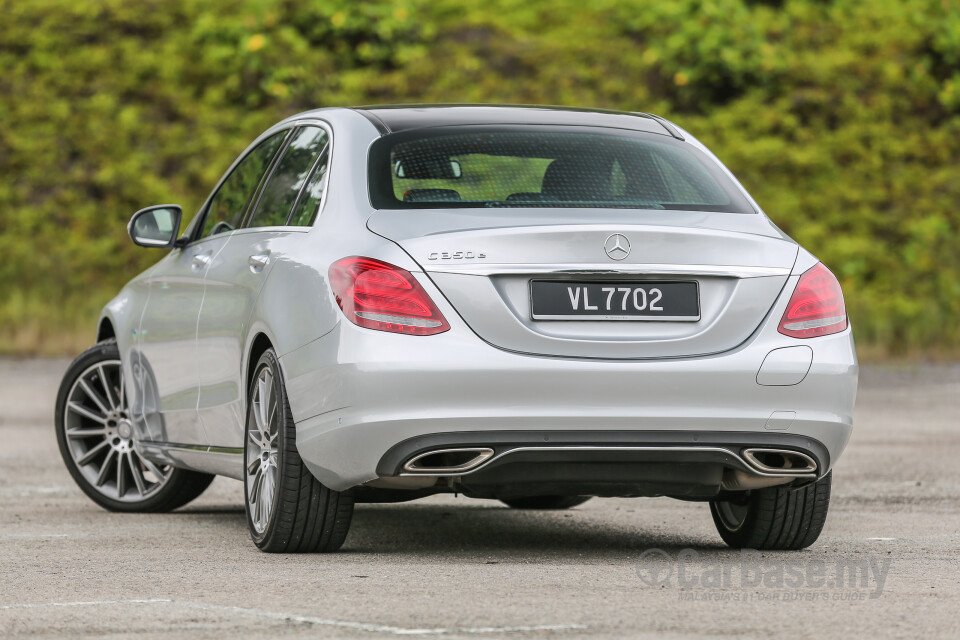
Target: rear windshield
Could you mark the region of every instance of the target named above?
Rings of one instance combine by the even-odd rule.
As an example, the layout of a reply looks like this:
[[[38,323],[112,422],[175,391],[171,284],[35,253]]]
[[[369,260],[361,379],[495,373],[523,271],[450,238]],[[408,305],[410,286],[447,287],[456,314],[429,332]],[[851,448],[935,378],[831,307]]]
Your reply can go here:
[[[516,207],[595,207],[659,210],[682,210],[753,213],[753,209],[718,166],[692,145],[662,135],[614,129],[571,127],[442,127],[391,134],[378,140],[371,149],[369,171],[371,202],[376,209]]]

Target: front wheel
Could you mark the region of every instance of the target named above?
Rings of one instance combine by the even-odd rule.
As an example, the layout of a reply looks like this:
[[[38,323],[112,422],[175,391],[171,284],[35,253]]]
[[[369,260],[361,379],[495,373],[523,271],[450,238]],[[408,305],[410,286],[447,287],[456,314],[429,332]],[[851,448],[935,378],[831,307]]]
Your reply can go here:
[[[584,503],[589,500],[591,496],[538,496],[534,497],[530,497],[506,499],[502,499],[501,502],[514,509],[552,510],[559,510],[568,509]]]
[[[56,434],[61,455],[69,472],[82,491],[95,502],[108,510],[122,512],[165,512],[183,506],[197,497],[209,486],[215,476],[155,463],[139,455],[134,447],[132,421],[121,366],[120,354],[115,340],[107,340],[92,347],[75,359],[64,375],[57,398],[55,420]]]
[[[744,492],[728,499],[711,501],[710,508],[715,524],[722,539],[731,547],[764,550],[796,550],[806,548],[815,542],[823,529],[829,505],[832,477],[831,471],[819,480],[799,488],[772,487]]]
[[[329,552],[337,550],[345,540],[352,517],[354,504],[352,492],[336,492],[322,485],[306,468],[296,448],[296,432],[278,360],[274,351],[269,348],[258,361],[248,395],[249,403],[246,422],[244,491],[248,525],[254,542],[262,551],[281,553]]]

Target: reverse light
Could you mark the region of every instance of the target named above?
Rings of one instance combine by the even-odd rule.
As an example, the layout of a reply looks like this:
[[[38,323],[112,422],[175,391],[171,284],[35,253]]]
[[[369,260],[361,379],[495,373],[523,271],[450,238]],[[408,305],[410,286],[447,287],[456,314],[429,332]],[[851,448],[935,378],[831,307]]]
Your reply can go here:
[[[359,326],[376,330],[414,335],[432,335],[448,331],[450,326],[426,292],[410,272],[391,264],[370,258],[354,256],[338,260],[329,268],[329,281],[337,302],[343,312],[350,321]]]
[[[810,338],[839,333],[847,328],[848,323],[842,291],[837,278],[821,262],[802,274],[788,303],[778,329],[781,334],[796,338]]]

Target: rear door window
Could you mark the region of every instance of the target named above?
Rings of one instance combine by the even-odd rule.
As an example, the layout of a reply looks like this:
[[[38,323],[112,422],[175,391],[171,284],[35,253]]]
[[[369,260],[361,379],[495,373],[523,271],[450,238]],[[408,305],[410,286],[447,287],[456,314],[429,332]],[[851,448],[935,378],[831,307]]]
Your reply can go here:
[[[329,163],[330,149],[329,144],[323,151],[315,164],[313,172],[291,218],[290,225],[297,226],[308,226],[312,225],[317,214],[326,189]]]
[[[319,156],[328,143],[328,134],[323,128],[314,126],[305,126],[296,131],[268,180],[254,212],[246,226],[253,227],[285,226],[298,196],[309,178]]]
[[[249,203],[253,197],[263,176],[289,131],[281,131],[264,140],[238,164],[212,197],[208,207],[200,237],[203,238],[236,229],[241,223]]]

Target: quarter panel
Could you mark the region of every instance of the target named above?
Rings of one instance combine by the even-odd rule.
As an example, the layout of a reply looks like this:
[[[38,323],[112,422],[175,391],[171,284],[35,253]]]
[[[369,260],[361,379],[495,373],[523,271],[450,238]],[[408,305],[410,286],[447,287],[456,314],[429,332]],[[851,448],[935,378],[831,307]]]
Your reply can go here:
[[[257,302],[253,323],[260,322],[274,339],[273,345],[277,353],[281,356],[310,342],[329,332],[344,317],[328,284],[328,269],[332,263],[342,258],[357,255],[377,258],[409,270],[418,270],[409,256],[393,243],[371,233],[363,225],[352,226],[336,219],[338,213],[327,210],[321,217],[327,219],[306,234],[302,241],[291,241],[284,245],[284,253],[278,253],[274,266]]]
[[[354,255],[373,257],[415,272],[439,305],[444,303],[439,293],[426,277],[416,273],[417,265],[396,245],[367,231],[363,226],[351,228],[334,222],[332,214],[328,214],[331,224],[316,227],[302,242],[290,243],[288,251],[278,258],[257,302],[246,341],[245,354],[249,357],[251,343],[258,333],[266,334],[280,357],[294,420],[299,420],[329,409],[327,402],[338,385],[337,379],[314,376],[338,358],[337,353],[321,346],[315,359],[289,361],[283,356],[309,345],[319,346],[323,337],[335,332],[346,321],[329,286],[328,273],[329,265],[342,258]],[[443,312],[450,321],[456,313],[444,304]],[[249,368],[245,359],[244,370]]]

